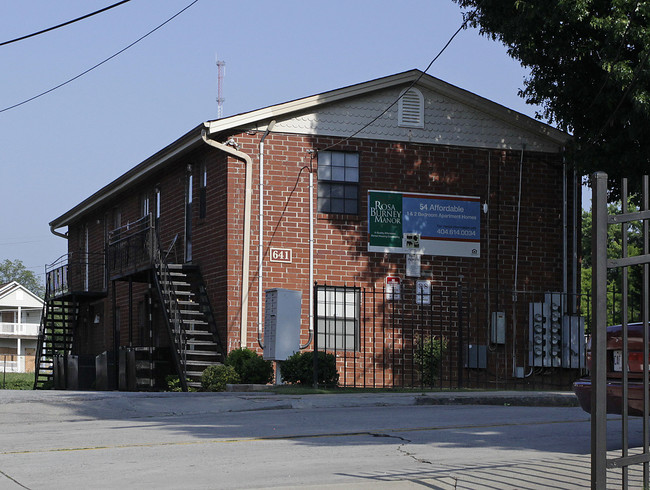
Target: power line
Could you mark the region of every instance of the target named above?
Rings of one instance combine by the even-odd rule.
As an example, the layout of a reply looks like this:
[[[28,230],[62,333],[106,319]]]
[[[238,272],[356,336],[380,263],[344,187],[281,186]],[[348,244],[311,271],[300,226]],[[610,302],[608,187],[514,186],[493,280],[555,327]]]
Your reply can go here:
[[[121,50],[74,77],[51,88],[39,94],[8,107],[0,109],[0,113],[2,113],[20,106],[39,98],[56,90],[78,79],[116,57],[144,39],[170,22],[178,16],[198,2],[200,0],[195,0],[165,21]]]
[[[476,14],[476,10],[467,17],[434,58],[430,62],[423,72],[408,86],[406,90],[389,105],[378,115],[369,122],[350,135],[334,143],[319,151],[325,151],[341,144],[349,140],[373,124],[390,110],[412,87],[416,85],[448,47],[454,39],[467,25]]]
[[[63,27],[77,22],[93,16],[104,12],[121,5],[132,0],[124,0],[119,2],[94,12],[85,15],[58,25],[14,39],[0,43],[0,47],[6,45],[20,41]]]

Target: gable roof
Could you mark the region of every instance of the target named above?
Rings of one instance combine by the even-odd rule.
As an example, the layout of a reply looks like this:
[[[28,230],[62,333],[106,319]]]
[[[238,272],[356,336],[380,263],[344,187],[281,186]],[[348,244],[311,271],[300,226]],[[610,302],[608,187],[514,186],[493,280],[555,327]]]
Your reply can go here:
[[[267,129],[264,123],[276,119],[281,119],[296,113],[306,112],[315,108],[358,97],[396,87],[407,87],[412,84],[439,94],[464,106],[469,107],[505,123],[522,129],[550,141],[559,146],[563,145],[571,138],[568,134],[530,117],[512,110],[478,95],[450,84],[416,69],[401,73],[283,103],[221,119],[206,122],[205,125],[210,135],[241,127],[253,126],[261,130]]]
[[[12,281],[2,285],[0,285],[0,303],[10,306],[7,301],[9,297],[19,291],[23,291],[24,299],[20,302],[28,306],[41,307],[44,302],[41,298],[16,281]]]
[[[419,70],[412,70],[282,103],[216,120],[208,121],[197,126],[168,146],[145,160],[74,207],[50,223],[50,227],[52,231],[70,224],[84,214],[106,202],[118,193],[150,175],[170,162],[173,158],[204,144],[200,132],[205,129],[211,136],[245,129],[265,130],[271,120],[288,120],[301,114],[312,114],[328,106],[334,106],[350,100],[368,96],[392,89],[402,89],[414,84],[419,88],[429,91],[505,125],[507,127],[516,128],[547,142],[556,149],[564,145],[571,136],[548,125],[429,75]],[[274,129],[279,132],[295,132],[288,129],[282,130],[279,124]],[[454,141],[439,140],[437,144],[454,144]],[[358,138],[370,137],[365,134],[359,134]],[[330,132],[321,134],[332,136],[338,136]],[[397,103],[397,98],[391,95],[393,101]]]

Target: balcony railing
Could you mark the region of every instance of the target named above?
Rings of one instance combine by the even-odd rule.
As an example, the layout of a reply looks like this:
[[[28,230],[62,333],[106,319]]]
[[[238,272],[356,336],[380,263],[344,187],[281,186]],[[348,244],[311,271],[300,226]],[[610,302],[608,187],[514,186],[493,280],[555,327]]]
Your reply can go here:
[[[106,284],[105,257],[104,253],[72,252],[62,256],[53,263],[46,267],[46,299],[53,298],[73,293],[106,293]]]
[[[151,214],[138,220],[109,232],[108,253],[108,272],[111,279],[127,274],[150,268],[153,264],[154,253],[157,249],[154,223]]]
[[[6,336],[27,337],[31,336],[33,337],[37,337],[39,333],[39,324],[29,323],[22,323],[0,322],[0,336]]]

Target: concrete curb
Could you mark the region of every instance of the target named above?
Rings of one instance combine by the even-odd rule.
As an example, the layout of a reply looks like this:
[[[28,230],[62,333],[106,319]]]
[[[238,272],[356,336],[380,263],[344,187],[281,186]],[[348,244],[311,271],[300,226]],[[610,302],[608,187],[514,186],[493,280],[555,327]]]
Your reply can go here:
[[[291,410],[347,408],[383,407],[438,405],[482,405],[560,407],[579,407],[579,402],[572,392],[501,392],[363,393],[286,395],[263,391],[206,393],[163,392],[159,393],[137,392],[25,391],[0,390],[0,425],[27,422],[44,422],[50,420],[79,420],[152,417],[164,417],[180,415],[209,414],[274,410]]]
[[[574,393],[570,392],[493,392],[491,393],[442,394],[438,394],[434,396],[426,395],[416,399],[416,405],[493,405],[516,406],[564,407],[579,407],[580,405],[578,400]]]

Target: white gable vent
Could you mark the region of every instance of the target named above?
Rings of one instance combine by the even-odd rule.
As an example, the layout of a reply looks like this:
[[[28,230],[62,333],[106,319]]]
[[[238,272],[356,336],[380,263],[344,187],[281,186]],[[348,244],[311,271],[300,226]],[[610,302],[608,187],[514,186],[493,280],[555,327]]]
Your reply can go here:
[[[421,92],[415,88],[411,88],[402,93],[398,107],[398,126],[405,127],[424,128],[424,98]]]

